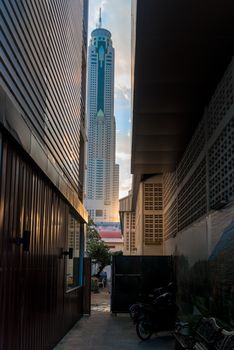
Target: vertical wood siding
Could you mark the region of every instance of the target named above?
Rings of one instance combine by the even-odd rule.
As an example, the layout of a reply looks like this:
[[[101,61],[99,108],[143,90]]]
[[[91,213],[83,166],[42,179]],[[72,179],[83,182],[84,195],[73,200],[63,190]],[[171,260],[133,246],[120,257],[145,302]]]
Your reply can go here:
[[[28,159],[24,159],[21,153],[12,142],[5,138],[2,142],[0,137],[0,250],[0,350],[41,350],[52,349],[56,343],[76,321],[82,313],[82,287],[69,293],[65,292],[65,270],[66,258],[60,258],[61,248],[66,249],[67,225],[69,206],[55,189],[40,172]],[[22,237],[24,230],[29,230],[31,234],[30,251],[25,253],[22,246],[17,246],[13,241],[18,235]]]

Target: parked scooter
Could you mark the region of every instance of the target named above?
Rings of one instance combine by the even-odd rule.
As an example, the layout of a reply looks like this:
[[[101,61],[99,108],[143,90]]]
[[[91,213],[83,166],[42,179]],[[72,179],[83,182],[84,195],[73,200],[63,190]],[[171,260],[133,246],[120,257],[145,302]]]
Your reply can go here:
[[[166,293],[171,293],[173,296],[174,299],[175,295],[175,290],[173,282],[169,283],[167,287],[165,287],[155,288],[152,293],[147,295],[148,296],[144,298],[144,301],[138,302],[130,306],[129,311],[130,316],[135,324],[138,320],[144,312],[144,308],[151,305],[155,305],[154,304],[157,298],[158,297],[163,294]]]
[[[155,297],[153,293],[152,294],[148,294],[147,297],[144,297],[144,301],[139,302],[135,303],[134,304],[130,306],[129,311],[130,316],[133,321],[133,323],[136,323],[138,319],[141,315],[143,311],[144,307],[148,305],[149,306],[154,303]]]
[[[176,304],[172,294],[168,292],[158,296],[152,305],[146,305],[141,308],[141,314],[137,321],[136,327],[136,331],[138,336],[141,340],[145,340],[149,339],[154,332],[162,331],[166,331],[175,329],[175,326],[177,317],[178,307]]]

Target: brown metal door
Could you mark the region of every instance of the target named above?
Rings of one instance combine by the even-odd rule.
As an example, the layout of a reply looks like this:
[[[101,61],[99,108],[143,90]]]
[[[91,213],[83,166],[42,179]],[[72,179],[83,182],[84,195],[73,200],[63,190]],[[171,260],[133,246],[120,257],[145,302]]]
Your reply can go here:
[[[23,302],[23,287],[24,283],[22,269],[22,250],[13,242],[21,232],[22,224],[22,207],[21,203],[23,203],[22,193],[19,189],[23,180],[23,169],[16,154],[10,152],[8,145],[3,146],[1,140],[0,165],[1,174],[0,181],[0,308],[1,312],[0,323],[0,350],[13,349],[20,349],[21,339],[21,334]]]

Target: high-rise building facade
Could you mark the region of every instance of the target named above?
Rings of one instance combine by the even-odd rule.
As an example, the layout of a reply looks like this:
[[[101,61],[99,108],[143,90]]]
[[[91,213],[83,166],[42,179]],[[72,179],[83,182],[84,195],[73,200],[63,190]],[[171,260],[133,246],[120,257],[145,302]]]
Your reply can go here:
[[[119,167],[115,162],[115,138],[116,130],[114,112],[114,74],[115,52],[112,46],[111,33],[107,30],[101,27],[101,15],[99,21],[99,27],[91,32],[91,36],[90,45],[88,51],[88,99],[87,104],[88,126],[88,152],[87,156],[88,160],[87,179],[87,208],[92,219],[96,222],[113,222],[118,221],[118,203],[119,181]]]

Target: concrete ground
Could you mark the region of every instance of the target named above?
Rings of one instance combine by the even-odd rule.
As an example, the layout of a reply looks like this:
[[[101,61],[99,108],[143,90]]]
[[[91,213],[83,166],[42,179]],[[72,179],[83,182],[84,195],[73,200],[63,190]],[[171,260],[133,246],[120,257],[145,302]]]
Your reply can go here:
[[[115,316],[110,313],[109,293],[105,289],[96,294],[92,294],[91,310],[92,310],[91,316],[82,318],[60,342],[53,350],[128,350],[143,349],[166,350],[174,350],[174,342],[169,333],[155,335],[154,334],[150,340],[143,342],[137,336],[135,330],[135,326],[130,319],[129,314],[119,314]]]

